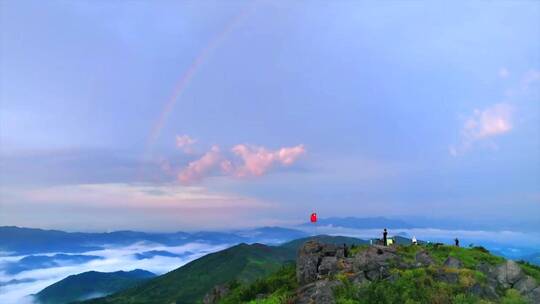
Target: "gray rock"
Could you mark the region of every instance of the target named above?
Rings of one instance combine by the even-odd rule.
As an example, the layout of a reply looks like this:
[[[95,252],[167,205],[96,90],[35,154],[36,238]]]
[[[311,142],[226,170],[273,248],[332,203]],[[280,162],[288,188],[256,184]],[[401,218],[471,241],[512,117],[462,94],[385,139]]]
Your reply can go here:
[[[494,274],[498,282],[505,288],[511,287],[525,276],[520,266],[516,262],[509,260],[504,263],[500,265],[495,268]]]
[[[537,287],[534,289],[529,293],[525,295],[528,300],[532,303],[540,303],[540,287]]]
[[[514,284],[513,288],[517,289],[520,293],[524,295],[529,293],[533,291],[534,289],[538,287],[538,285],[535,280],[531,277],[529,276],[525,276]]]
[[[311,304],[315,303],[320,304],[335,304],[335,299],[333,293],[333,288],[342,284],[341,282],[337,281],[320,280],[316,282],[306,285],[300,288],[294,301],[294,303],[299,304]]]
[[[323,248],[323,244],[322,244],[315,240],[310,240],[306,242],[299,248],[298,256],[299,255],[310,255],[314,254],[319,253],[321,252]]]
[[[335,256],[338,258],[345,258],[345,251],[344,247],[338,247],[336,251]]]
[[[434,260],[432,258],[426,251],[422,250],[423,251],[419,251],[415,256],[415,260],[417,264],[417,266],[427,266],[432,265],[434,264]]]
[[[489,263],[482,262],[477,265],[477,270],[485,274],[489,277],[489,276],[493,276],[495,269],[492,265],[488,264]]]
[[[346,273],[352,273],[353,271],[354,258],[345,258],[343,259],[339,259],[338,262],[338,269]]]
[[[361,252],[355,256],[353,264],[353,272],[365,272],[367,279],[373,281],[387,278],[390,274],[389,270],[390,266],[399,264],[400,260],[396,252],[395,248],[382,246],[372,246]]]
[[[380,265],[373,264],[373,266],[368,266],[367,270],[365,272],[366,278],[371,281],[381,280],[389,277],[391,274],[388,267]]]
[[[336,257],[332,256],[326,256],[322,258],[318,271],[320,275],[329,275],[336,274],[338,269],[337,264],[338,260]]]
[[[301,285],[307,284],[316,281],[318,276],[318,269],[320,261],[322,256],[323,246],[322,244],[313,240],[311,240],[304,243],[299,249],[297,257],[297,261],[296,274],[298,283]]]
[[[495,301],[499,299],[499,297],[496,291],[495,287],[488,285],[484,285],[477,283],[475,283],[469,290],[469,292],[481,298],[489,299],[490,300]]]
[[[311,240],[306,242],[305,242],[298,252],[296,273],[298,284],[303,285],[314,282],[324,276],[335,274],[346,269],[348,270],[352,270],[353,260],[348,260],[344,258],[344,247],[333,244],[322,244],[315,240]]]
[[[375,269],[378,269],[382,266],[387,266],[391,263],[398,264],[399,258],[394,248],[382,246],[372,246],[367,249],[357,254],[354,261],[353,265],[353,269],[355,272],[362,271],[371,271]]]
[[[457,284],[459,279],[459,277],[457,273],[453,272],[447,272],[443,270],[439,270],[435,275],[435,278],[439,281],[444,282],[450,284]]]
[[[318,269],[319,257],[311,255],[305,255],[297,257],[297,261],[296,274],[298,283],[301,285],[307,284],[316,281],[318,276]]]
[[[325,244],[322,248],[322,255],[325,256],[336,256],[336,255],[338,248],[335,244]]]
[[[463,267],[463,263],[458,259],[454,257],[448,257],[443,264],[443,266],[450,268],[458,269]]]
[[[370,283],[370,281],[366,278],[366,274],[363,272],[359,272],[361,273],[357,273],[352,279],[352,283],[353,283],[360,286],[366,285]]]

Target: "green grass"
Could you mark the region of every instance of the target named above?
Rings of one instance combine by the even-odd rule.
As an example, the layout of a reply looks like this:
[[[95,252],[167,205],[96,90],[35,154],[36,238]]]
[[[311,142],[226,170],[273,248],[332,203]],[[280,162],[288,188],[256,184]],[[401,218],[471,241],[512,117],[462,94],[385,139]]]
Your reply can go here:
[[[436,246],[431,244],[425,246],[430,254],[438,264],[442,264],[449,256],[454,257],[460,260],[464,265],[464,267],[474,269],[480,263],[486,263],[492,265],[497,265],[503,263],[504,259],[500,257],[492,255],[484,249],[480,247],[471,248],[467,248],[451,246],[446,245]]]
[[[514,289],[508,289],[505,294],[503,298],[501,300],[501,304],[529,304],[526,300],[522,298],[518,291]]]
[[[419,245],[410,245],[408,246],[398,246],[397,249],[397,254],[402,258],[404,262],[411,264],[415,263],[415,257],[418,252],[426,249],[426,247]]]
[[[369,245],[365,244],[367,245],[361,244],[363,245],[352,245],[349,249],[349,253],[352,257],[353,256],[369,248]]]
[[[468,272],[460,273],[460,280],[462,275],[466,279],[466,283],[460,282],[453,285],[437,281],[433,276],[434,270],[427,268],[416,268],[418,269],[396,270],[399,278],[393,282],[387,281],[381,281],[361,287],[356,286],[351,283],[344,282],[343,286],[338,287],[335,292],[336,298],[338,304],[358,303],[360,304],[377,303],[383,304],[406,303],[477,303],[478,299],[470,295],[466,295],[466,288],[470,286],[473,274]]]

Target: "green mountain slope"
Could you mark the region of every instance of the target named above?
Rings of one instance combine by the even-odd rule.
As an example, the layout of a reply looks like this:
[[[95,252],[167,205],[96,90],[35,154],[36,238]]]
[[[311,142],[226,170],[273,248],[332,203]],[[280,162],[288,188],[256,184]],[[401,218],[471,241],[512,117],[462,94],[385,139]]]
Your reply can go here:
[[[285,261],[294,259],[296,252],[288,248],[276,247],[259,244],[248,245],[242,244],[221,251],[207,255],[189,263],[175,270],[154,279],[144,284],[110,296],[105,298],[93,300],[87,303],[195,303],[201,300],[204,295],[216,285],[225,283],[235,280],[246,283],[274,272],[280,268]]]
[[[35,295],[37,302],[41,304],[60,304],[83,300],[93,297],[98,297],[113,293],[133,286],[156,276],[152,273],[144,270],[137,269],[129,272],[120,271],[108,273],[92,271],[70,276],[47,287]]]

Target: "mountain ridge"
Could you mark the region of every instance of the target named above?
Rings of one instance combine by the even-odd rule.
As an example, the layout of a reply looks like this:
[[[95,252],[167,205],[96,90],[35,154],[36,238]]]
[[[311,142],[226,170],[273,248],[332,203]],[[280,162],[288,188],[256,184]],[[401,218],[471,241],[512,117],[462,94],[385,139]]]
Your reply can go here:
[[[157,276],[149,271],[138,269],[130,271],[103,272],[91,271],[69,276],[45,288],[33,296],[39,304],[65,304],[90,298],[102,296],[109,294],[128,288]]]

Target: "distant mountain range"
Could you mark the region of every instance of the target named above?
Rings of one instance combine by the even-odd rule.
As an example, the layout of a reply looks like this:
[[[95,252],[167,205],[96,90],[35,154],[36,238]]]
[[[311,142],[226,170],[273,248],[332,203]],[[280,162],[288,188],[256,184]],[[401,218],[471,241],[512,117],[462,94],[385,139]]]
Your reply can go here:
[[[522,257],[519,259],[533,264],[538,265],[540,266],[540,252],[539,252]]]
[[[132,287],[156,276],[154,274],[144,270],[137,269],[129,272],[122,271],[112,272],[109,273],[92,271],[70,276],[58,282],[47,287],[35,295],[36,302],[43,304],[62,304],[71,303],[77,301],[81,301],[93,298],[101,297]]]
[[[302,226],[330,226],[347,228],[360,229],[379,229],[386,228],[390,229],[403,228],[403,229],[418,228],[419,226],[408,223],[400,220],[390,219],[382,217],[363,218],[349,217],[340,218],[338,217],[332,217],[328,218],[321,218],[315,223],[306,223]]]
[[[17,261],[6,263],[2,265],[2,269],[8,274],[14,274],[29,270],[40,268],[43,269],[76,264],[83,263],[94,260],[103,258],[99,256],[89,255],[84,255],[56,254],[51,256],[45,255],[30,255],[23,258]]]
[[[120,246],[128,245],[138,242],[146,242],[162,244],[168,246],[177,246],[194,242],[203,242],[213,244],[231,244],[261,242],[274,244],[309,235],[301,230],[276,227],[269,227],[229,232],[202,232],[188,233],[184,232],[166,233],[150,233],[130,231],[119,231],[107,233],[87,233],[77,232],[73,233],[55,230],[49,230],[3,226],[0,230],[0,252],[15,253],[20,255],[50,252],[64,252],[75,253],[99,250],[111,245]]]
[[[151,233],[132,231],[119,231],[104,233],[67,232],[56,230],[49,230],[8,226],[0,227],[0,252],[12,252],[22,255],[49,252],[62,252],[77,253],[103,249],[105,246],[112,245],[121,246],[128,245],[138,242],[146,242],[162,244],[168,246],[176,246],[199,241],[214,244],[226,244],[251,243],[258,242],[268,244],[277,244],[304,237],[309,235],[305,228],[313,227],[313,224],[298,225],[298,229],[277,227],[266,227],[225,232],[210,232],[206,231],[190,233],[185,232],[163,233]],[[320,219],[315,226],[329,226],[361,229],[380,228],[410,228],[415,226],[402,221],[389,219],[381,217],[373,218],[358,218],[349,217],[345,218],[334,218]]]

